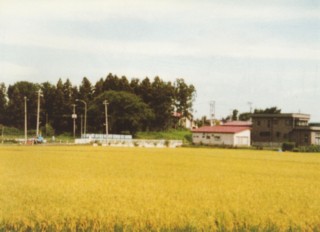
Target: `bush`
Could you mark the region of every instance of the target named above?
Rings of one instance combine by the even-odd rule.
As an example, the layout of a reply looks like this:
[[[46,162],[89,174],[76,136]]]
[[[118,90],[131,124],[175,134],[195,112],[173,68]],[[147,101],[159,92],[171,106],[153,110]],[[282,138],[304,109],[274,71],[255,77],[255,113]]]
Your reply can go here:
[[[286,142],[282,144],[282,151],[293,151],[293,150],[295,147],[295,143],[290,142]]]
[[[53,136],[55,135],[55,131],[51,125],[52,124],[47,123],[49,124],[44,125],[46,126],[41,127],[42,134],[46,136]]]
[[[318,145],[311,145],[309,146],[305,146],[299,147],[294,149],[295,152],[311,152],[309,153],[314,152],[320,152],[320,146]]]
[[[184,136],[185,140],[190,143],[192,143],[192,134],[188,134]]]

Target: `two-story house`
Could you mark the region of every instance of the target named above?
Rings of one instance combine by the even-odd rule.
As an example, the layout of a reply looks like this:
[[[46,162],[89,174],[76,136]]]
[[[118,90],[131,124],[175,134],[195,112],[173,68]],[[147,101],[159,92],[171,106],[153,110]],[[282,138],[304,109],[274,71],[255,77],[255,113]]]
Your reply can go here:
[[[294,142],[298,146],[305,146],[313,144],[320,144],[320,127],[313,126],[309,126],[310,115],[306,114],[287,113],[285,114],[252,114],[252,129],[251,133],[252,137],[252,145],[263,146],[281,146],[282,143],[287,142]]]

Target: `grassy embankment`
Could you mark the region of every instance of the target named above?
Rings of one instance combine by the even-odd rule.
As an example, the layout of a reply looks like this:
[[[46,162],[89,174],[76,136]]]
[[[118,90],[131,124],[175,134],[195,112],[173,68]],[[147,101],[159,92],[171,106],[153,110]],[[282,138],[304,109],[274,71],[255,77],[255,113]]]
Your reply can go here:
[[[155,140],[159,139],[170,140],[183,140],[184,143],[192,141],[191,140],[191,132],[188,130],[175,130],[171,130],[155,132],[139,132],[135,135],[134,139],[148,139]],[[5,128],[3,138],[0,134],[0,143],[2,143],[2,139],[5,143],[14,143],[16,138],[17,139],[24,139],[24,132],[15,128]],[[61,135],[56,135],[55,138],[54,142],[57,143],[71,143],[75,140],[71,134],[66,133]],[[35,137],[35,132],[35,130],[28,131],[28,138],[32,138]],[[53,142],[52,140],[52,136],[45,136],[44,134],[44,138],[48,141],[46,142]]]
[[[150,132],[138,132],[136,136],[137,139],[156,139],[175,140],[183,140],[184,142],[190,141],[191,137],[191,131],[187,130],[167,130],[169,131]]]

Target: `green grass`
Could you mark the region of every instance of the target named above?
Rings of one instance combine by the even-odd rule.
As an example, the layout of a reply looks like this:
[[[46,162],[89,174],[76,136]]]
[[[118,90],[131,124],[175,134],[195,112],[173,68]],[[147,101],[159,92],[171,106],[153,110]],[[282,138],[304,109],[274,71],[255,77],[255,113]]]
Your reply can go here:
[[[186,136],[191,136],[191,131],[187,130],[168,130],[168,131],[150,132],[138,132],[136,136],[137,139],[157,139],[174,140],[186,140]]]

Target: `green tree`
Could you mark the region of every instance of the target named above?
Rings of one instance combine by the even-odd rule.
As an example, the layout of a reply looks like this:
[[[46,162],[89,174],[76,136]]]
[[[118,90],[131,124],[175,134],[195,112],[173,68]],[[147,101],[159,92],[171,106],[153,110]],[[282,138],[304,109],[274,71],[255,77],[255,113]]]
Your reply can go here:
[[[149,106],[152,108],[155,114],[155,119],[152,124],[151,126],[152,130],[165,130],[172,126],[173,122],[172,121],[172,116],[174,109],[173,107],[174,103],[174,88],[171,83],[172,82],[165,82],[158,77],[155,77],[153,82],[151,86],[152,87],[151,92],[151,101]]]
[[[45,117],[45,124],[42,128],[42,130],[43,134],[47,136],[51,135],[52,131],[54,131],[53,129],[51,130],[52,129],[49,130],[53,124],[54,118],[54,104],[56,100],[56,87],[50,83],[48,82],[46,82],[41,84],[41,87],[43,95],[43,107],[42,105],[43,111],[42,118],[44,119]]]
[[[53,104],[53,127],[58,134],[63,132],[67,125],[66,121],[68,116],[64,115],[63,108],[64,104],[65,106],[64,100],[64,96],[63,83],[61,79],[59,79],[56,85],[55,90],[55,98]]]
[[[120,90],[120,83],[119,79],[115,74],[115,76],[111,74],[110,72],[104,81],[103,88],[104,91],[115,90]]]
[[[143,101],[149,105],[151,104],[153,96],[152,95],[152,88],[150,80],[147,76],[145,79],[143,79],[139,87],[137,88],[136,93],[139,96],[143,99]]]
[[[193,102],[195,97],[195,87],[192,85],[187,85],[184,80],[185,79],[180,78],[175,81],[174,86],[174,94],[176,111],[181,113],[183,117],[187,117],[191,116]]]
[[[133,91],[128,80],[125,76],[122,76],[120,80],[119,78],[119,84],[118,89],[119,91],[123,91],[132,92]]]
[[[230,118],[234,121],[238,120],[238,115],[239,111],[236,109],[235,108],[232,112],[232,118]]]
[[[72,84],[70,80],[68,78],[63,85],[64,101],[63,107],[62,110],[63,118],[65,121],[65,127],[64,129],[68,132],[72,132],[73,130],[73,120],[71,116],[72,116],[73,112],[73,104],[75,104],[75,101],[78,95],[78,91],[76,86],[72,86]]]
[[[256,109],[254,110],[254,114],[279,114],[281,113],[281,109],[279,109],[276,107],[269,107],[271,108],[261,109]]]
[[[96,82],[95,87],[94,85],[94,89],[93,98],[94,98],[98,96],[104,92],[104,82],[103,78],[100,78],[100,80]]]
[[[8,89],[8,100],[7,117],[6,121],[9,125],[20,129],[24,128],[24,97],[27,97],[28,100],[27,105],[28,111],[27,118],[28,128],[35,128],[36,124],[37,106],[37,92],[40,88],[39,84],[34,84],[30,82],[25,81],[21,81],[9,86]]]
[[[69,79],[68,79],[63,83],[61,79],[58,80],[56,87],[56,93],[55,100],[53,106],[54,117],[53,126],[55,130],[58,134],[65,132],[72,133],[73,127],[73,122],[71,116],[73,112],[73,109],[72,105],[75,104],[75,100],[78,95],[77,87],[73,86]]]
[[[131,79],[130,83],[130,87],[133,93],[137,95],[139,95],[140,81],[138,78],[134,78],[132,79]]]
[[[153,116],[154,116],[152,110],[142,100],[142,99],[135,95],[124,91],[112,91],[112,90],[103,93],[93,100],[95,101],[90,108],[92,114],[96,115],[96,123],[98,131],[103,132],[105,119],[103,102],[106,100],[109,102],[108,109],[108,114],[109,132],[114,133],[121,133],[125,131],[129,131],[133,135],[139,130],[143,130],[145,125],[147,121],[152,120]]]
[[[84,77],[79,88],[79,94],[78,98],[84,101],[89,103],[90,102],[93,100],[93,87],[91,83],[88,79],[89,78]]]
[[[246,121],[250,120],[250,119],[252,115],[252,113],[248,112],[243,113],[239,114],[239,120],[242,121]]]
[[[0,124],[6,124],[5,120],[7,104],[7,100],[6,87],[4,83],[0,83]]]
[[[95,87],[93,87],[90,81],[85,77],[84,77],[81,84],[79,88],[79,93],[77,98],[85,102],[85,104],[83,104],[83,102],[77,102],[77,109],[76,109],[78,117],[77,124],[78,128],[81,128],[81,122],[82,124],[82,128],[83,130],[85,115],[85,105],[90,106],[94,98],[95,93],[94,92]],[[89,126],[93,124],[94,122],[94,116],[87,112],[87,126]],[[103,79],[102,81],[102,87],[103,85]],[[87,132],[88,130],[90,128],[87,128]],[[81,119],[82,117],[82,121]]]

